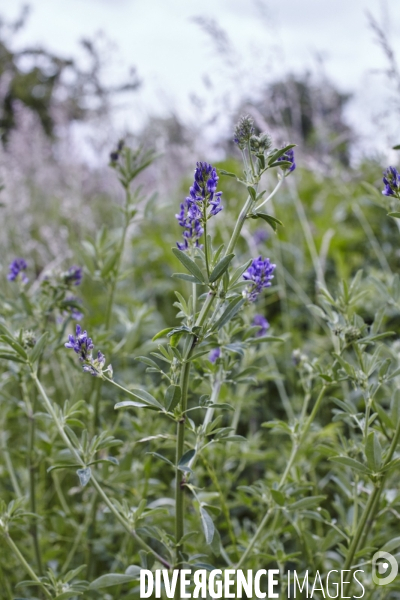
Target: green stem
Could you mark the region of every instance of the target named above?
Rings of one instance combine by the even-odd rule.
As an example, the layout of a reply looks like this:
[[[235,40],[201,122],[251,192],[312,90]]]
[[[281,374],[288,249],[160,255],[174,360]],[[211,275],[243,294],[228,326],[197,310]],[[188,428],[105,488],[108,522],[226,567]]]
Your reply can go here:
[[[20,562],[33,581],[37,583],[44,592],[48,598],[52,599],[52,595],[39,579],[35,573],[25,559],[12,539],[7,532],[5,538],[8,544],[14,553],[18,558]]]
[[[175,499],[176,503],[175,510],[175,532],[176,554],[176,564],[178,567],[181,562],[181,540],[184,534],[184,486],[185,480],[178,466],[183,454],[186,418],[185,414],[187,409],[187,399],[190,369],[190,362],[186,361],[182,367],[180,383],[182,392],[181,405],[182,416],[178,422],[177,427],[176,461],[175,472]],[[190,358],[191,348],[190,348],[187,358]]]
[[[248,197],[240,213],[237,221],[235,225],[233,233],[225,253],[225,257],[226,256],[232,253],[235,247],[241,233],[241,231],[248,214],[251,210],[254,204],[254,202],[251,196]]]
[[[35,407],[33,406],[29,408],[29,440],[28,461],[29,483],[29,490],[30,510],[35,516],[37,511],[36,502],[36,468],[34,456],[35,428],[35,419],[34,417]],[[30,530],[33,542],[35,557],[39,574],[41,576],[43,575],[43,571],[36,520],[34,520],[31,525]]]
[[[379,506],[379,500],[388,474],[385,473],[375,484],[374,489],[369,498],[362,515],[350,545],[343,570],[350,570],[356,553],[358,549],[361,539],[365,540],[374,519],[374,517]],[[395,451],[400,439],[400,420],[399,420],[389,451],[382,468],[383,469],[389,464],[393,457]],[[345,593],[347,593],[350,589],[350,584],[348,584]]]
[[[255,207],[254,211],[256,212],[270,200],[274,197],[282,185],[284,180],[284,176],[278,175],[280,178],[277,185],[276,185],[274,189],[268,197],[262,201],[263,202],[256,207]]]
[[[207,216],[205,213],[204,218],[204,224],[203,222],[204,228],[204,238],[205,242],[204,247],[205,255],[206,269],[208,278],[210,274],[209,260],[208,251],[207,230]]]
[[[95,477],[93,473],[90,479],[91,483],[110,510],[122,525],[135,539],[141,547],[147,551],[152,553],[159,562],[169,569],[172,566],[164,559],[145,542],[140,538],[136,532],[119,512],[107,495]],[[46,407],[56,426],[59,433],[65,444],[81,467],[85,468],[86,466],[79,453],[71,442],[58,418],[50,400],[48,397],[35,372],[32,372],[32,377],[42,397]]]
[[[121,238],[117,253],[117,259],[115,264],[113,278],[111,284],[110,292],[106,309],[105,324],[106,330],[109,330],[111,323],[117,283],[118,281],[121,263],[125,245],[126,237],[130,222],[128,216],[128,208],[130,203],[131,197],[129,189],[126,190],[125,205],[125,220]],[[95,381],[93,393],[93,409],[92,430],[94,430],[98,422],[99,414],[100,396],[102,380],[99,378]]]
[[[290,457],[283,475],[278,486],[278,491],[282,488],[286,481],[292,467],[306,438],[312,423],[313,422],[322,402],[323,397],[327,386],[323,386],[316,401],[313,409],[306,423],[298,442],[293,445]],[[247,548],[236,567],[237,570],[242,566],[251,552],[262,531],[268,523],[269,519],[273,512],[273,508],[269,508],[263,518]]]
[[[10,477],[13,488],[15,493],[18,498],[21,498],[23,494],[19,485],[18,481],[12,461],[10,455],[9,451],[3,446],[3,452],[4,454],[7,471]]]
[[[191,340],[189,339],[184,356],[181,374],[181,378],[182,400],[181,399],[182,416],[177,426],[177,432],[175,484],[175,526],[176,560],[178,566],[181,561],[180,557],[183,550],[181,542],[184,532],[184,487],[183,482],[180,476],[178,465],[183,453],[185,430],[185,419],[184,415],[187,409],[187,395],[191,364],[190,358],[197,342],[197,339]],[[226,251],[225,256],[232,253],[239,238],[244,223],[249,211],[255,203],[249,195],[239,215],[239,216]],[[200,312],[196,322],[196,326],[202,326],[205,322],[214,301],[216,294],[214,290],[210,290]],[[177,592],[176,598],[179,598],[179,590]]]
[[[141,547],[143,549],[150,553],[164,566],[168,569],[172,568],[171,567],[170,563],[161,556],[154,550],[143,540],[139,536],[137,533],[124,518],[119,512],[107,495],[95,477],[92,474],[91,481],[93,486],[96,490],[107,506],[128,533],[130,533]]]

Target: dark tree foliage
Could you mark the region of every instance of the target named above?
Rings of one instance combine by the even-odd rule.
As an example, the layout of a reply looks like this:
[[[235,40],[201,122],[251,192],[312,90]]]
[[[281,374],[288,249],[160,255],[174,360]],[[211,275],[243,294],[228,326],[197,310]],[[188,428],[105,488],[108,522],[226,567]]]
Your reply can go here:
[[[109,108],[111,98],[117,93],[135,90],[140,85],[135,69],[131,69],[128,80],[115,86],[106,85],[103,81],[103,69],[104,63],[99,41],[82,40],[81,45],[89,59],[87,68],[83,68],[76,60],[59,56],[39,46],[22,48],[22,50],[12,50],[15,36],[25,23],[29,11],[25,8],[20,18],[15,23],[7,23],[0,17],[0,138],[5,145],[11,131],[17,127],[18,104],[22,104],[36,114],[46,135],[54,136],[55,112],[60,106],[67,121],[83,120],[92,114],[101,114]]]
[[[301,77],[290,75],[286,78],[268,85],[262,98],[255,106],[267,122],[276,127],[283,127],[299,143],[310,151],[325,155],[333,155],[344,165],[349,165],[349,153],[352,134],[350,127],[346,123],[344,113],[345,106],[352,96],[340,92],[331,83],[326,80],[316,83],[308,73]]]

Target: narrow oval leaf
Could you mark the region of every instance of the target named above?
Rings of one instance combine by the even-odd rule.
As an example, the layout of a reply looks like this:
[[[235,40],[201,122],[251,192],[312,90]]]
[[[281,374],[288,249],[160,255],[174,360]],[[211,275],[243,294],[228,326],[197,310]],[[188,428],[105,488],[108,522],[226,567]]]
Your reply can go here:
[[[228,268],[230,263],[232,260],[234,256],[234,254],[229,254],[220,260],[211,273],[209,278],[209,282],[212,283],[218,280],[225,272]]]
[[[177,385],[170,385],[166,391],[165,398],[165,404],[167,411],[172,411],[179,403],[181,399],[181,387]]]
[[[211,544],[214,536],[215,528],[214,524],[210,516],[206,510],[202,507],[200,507],[200,512],[202,525],[205,537],[206,542],[209,546]]]
[[[120,574],[112,573],[104,575],[93,581],[89,586],[89,590],[98,590],[113,586],[131,582],[136,580],[139,577],[140,569],[138,574],[135,570],[135,572],[131,574],[130,573]]]
[[[204,283],[205,283],[204,275],[196,263],[184,252],[174,247],[172,250],[173,253],[178,259],[187,269],[193,276]]]

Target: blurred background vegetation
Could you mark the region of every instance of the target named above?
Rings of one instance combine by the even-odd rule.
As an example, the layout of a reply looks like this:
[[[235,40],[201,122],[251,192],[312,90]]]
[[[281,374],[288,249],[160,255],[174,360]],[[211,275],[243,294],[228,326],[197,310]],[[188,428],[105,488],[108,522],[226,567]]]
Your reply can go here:
[[[239,254],[268,256],[277,265],[275,285],[256,308],[271,322],[271,334],[285,336],[285,344],[275,346],[267,359],[256,357],[261,370],[260,383],[250,389],[240,413],[238,432],[250,439],[242,457],[247,469],[226,469],[226,489],[255,482],[267,465],[282,461],[278,451],[261,440],[260,422],[284,417],[288,396],[295,411],[300,408],[302,392],[292,354],[298,347],[312,358],[327,348],[323,327],[309,306],[316,303],[316,282],[324,283],[332,291],[362,268],[365,277],[387,282],[388,275],[400,268],[397,220],[386,217],[388,207],[380,192],[384,157],[375,155],[373,146],[354,162],[352,150],[357,135],[345,118],[345,106],[351,99],[320,74],[288,75],[262,86],[262,95],[245,91],[230,114],[216,113],[211,121],[205,121],[201,110],[190,125],[178,113],[150,118],[135,133],[113,127],[114,100],[121,94],[134,94],[141,84],[135,70],[120,85],[108,86],[102,74],[102,48],[88,39],[82,43],[88,58],[84,68],[76,60],[55,55],[42,46],[13,51],[12,38],[24,24],[24,14],[16,24],[2,22],[0,33],[0,165],[3,188],[0,197],[1,236],[0,245],[2,290],[15,293],[6,276],[9,262],[16,256],[26,257],[30,273],[42,278],[46,272],[74,264],[82,265],[86,271],[81,291],[84,327],[90,331],[98,329],[97,341],[122,377],[144,387],[151,378],[134,358],[156,347],[148,341],[158,329],[176,324],[174,289],[186,290],[184,283],[170,278],[177,266],[170,250],[182,234],[174,216],[189,187],[195,162],[216,157],[215,167],[240,172],[240,159],[229,135],[223,134],[210,143],[201,132],[218,128],[219,118],[225,123],[221,131],[232,131],[239,114],[250,113],[260,131],[270,131],[277,143],[296,142],[296,170],[273,202],[273,214],[285,224],[275,232],[257,221],[248,223],[238,249]],[[143,196],[124,257],[124,276],[119,288],[112,340],[101,328],[107,299],[100,283],[94,248],[117,240],[120,233],[122,195],[108,163],[108,154],[120,139],[157,150],[158,158],[140,177]],[[150,461],[143,445],[125,441],[121,465],[141,482],[139,488],[125,491],[138,498],[145,493]],[[245,197],[234,181],[220,177],[224,208],[223,219],[215,219],[215,235],[224,241]],[[124,549],[113,548],[113,529],[108,523],[107,536],[94,547],[95,563],[90,576],[124,562]],[[384,298],[374,291],[359,309],[365,321],[371,323]],[[67,533],[59,512],[49,510],[54,532],[54,546],[59,548]],[[80,399],[90,392],[91,381],[78,373],[69,386]],[[114,419],[112,391],[104,390],[103,424]],[[124,417],[122,427],[135,438],[145,427],[137,420]],[[1,495],[8,501],[13,496],[9,479],[0,477]],[[375,27],[390,62],[390,47],[377,23]],[[160,495],[168,485],[161,466],[158,473]],[[332,406],[327,402],[321,421],[330,424]],[[3,580],[12,579],[12,563],[0,570]],[[399,331],[399,316],[394,312],[388,329]],[[146,422],[146,435],[157,434],[157,424]],[[16,427],[12,438],[6,442],[15,448],[20,431]],[[250,517],[250,501],[247,512],[234,515],[239,521]],[[393,59],[388,68],[400,79]],[[44,498],[49,507],[57,501],[49,495]],[[398,119],[398,108],[393,104],[393,119]],[[268,179],[264,184],[271,190],[275,183]],[[41,451],[45,456],[47,442],[43,439]],[[110,357],[122,339],[122,348]],[[220,463],[230,458],[221,453]],[[64,391],[55,388],[60,400]],[[72,486],[71,497],[79,493]],[[47,560],[53,559],[49,548]]]

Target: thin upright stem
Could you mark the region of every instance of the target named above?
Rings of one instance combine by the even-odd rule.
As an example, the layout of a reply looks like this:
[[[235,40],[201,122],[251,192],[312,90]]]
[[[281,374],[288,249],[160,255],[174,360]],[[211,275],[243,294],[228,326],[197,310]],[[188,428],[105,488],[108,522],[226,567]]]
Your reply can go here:
[[[269,201],[274,197],[279,190],[283,183],[285,178],[283,176],[279,175],[278,174],[279,179],[278,183],[275,187],[274,189],[269,196],[265,199],[256,207],[255,207],[254,211],[257,211]]]
[[[51,599],[52,595],[48,589],[44,585],[37,576],[24,557],[8,533],[6,533],[5,538],[9,546],[19,560],[21,564],[29,575],[33,581],[35,581],[39,587],[43,590],[47,597]]]
[[[310,415],[307,420],[303,430],[297,443],[294,443],[292,449],[286,468],[281,478],[278,488],[279,491],[284,485],[296,459],[298,457],[299,451],[306,438],[312,423],[313,422],[320,407],[326,388],[326,386],[323,386],[317,399]],[[243,565],[250,554],[263,529],[266,527],[270,517],[273,513],[273,508],[269,508],[265,514],[247,548],[236,567],[238,569]]]
[[[18,481],[12,461],[8,449],[5,447],[3,447],[3,451],[6,465],[8,474],[9,474],[14,491],[18,499],[23,496],[22,492],[20,487]]]

